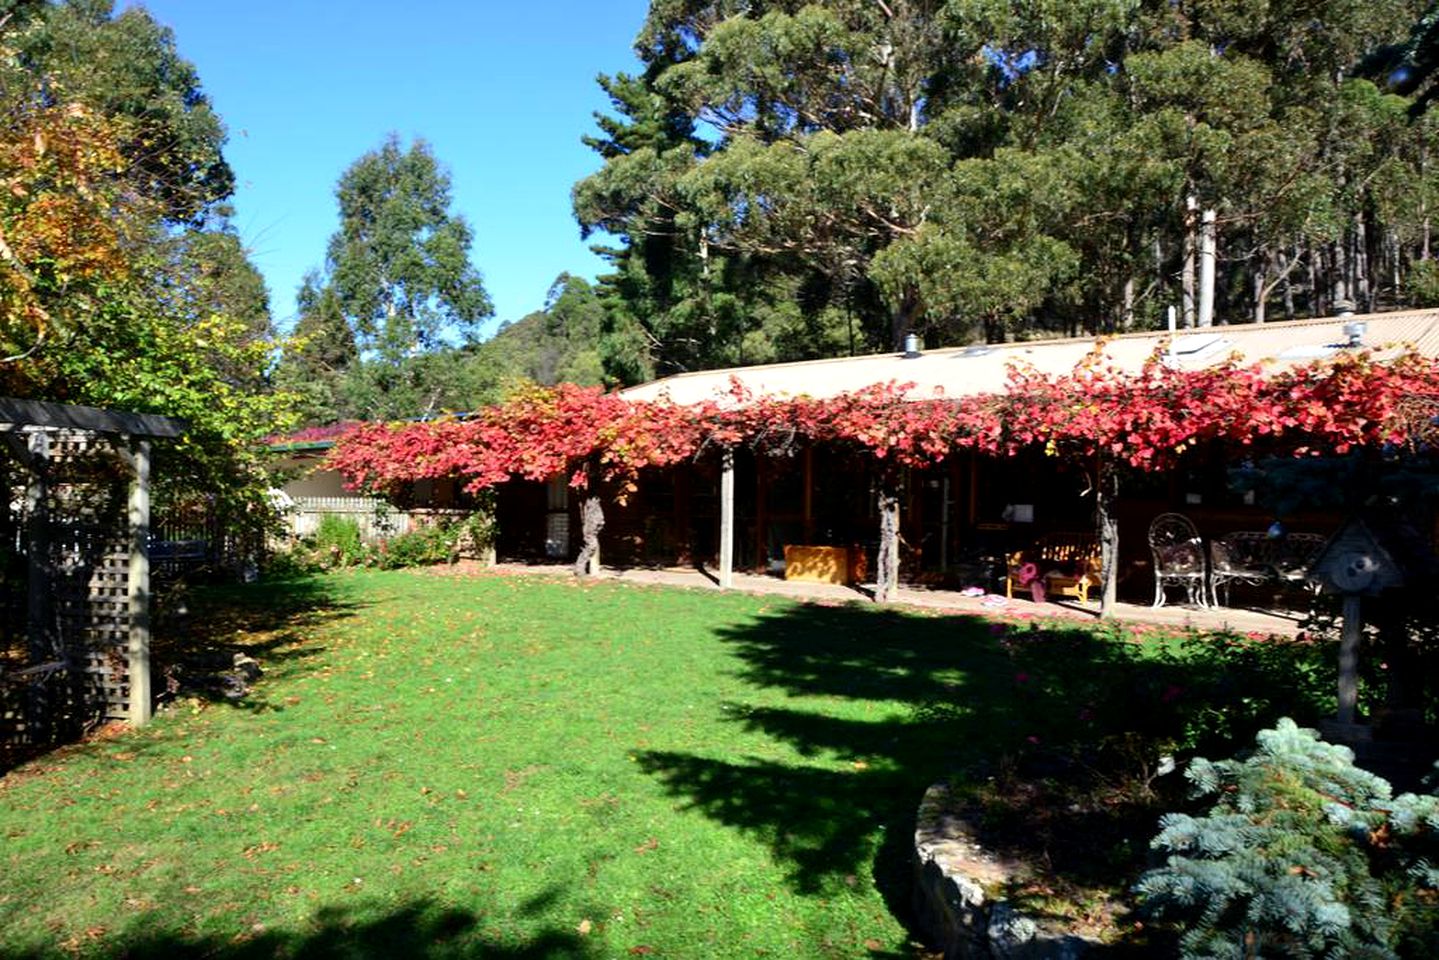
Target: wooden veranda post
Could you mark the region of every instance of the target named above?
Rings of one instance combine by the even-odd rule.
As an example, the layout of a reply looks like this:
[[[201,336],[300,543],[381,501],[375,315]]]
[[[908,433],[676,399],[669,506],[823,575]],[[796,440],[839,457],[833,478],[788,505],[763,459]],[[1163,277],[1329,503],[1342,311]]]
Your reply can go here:
[[[138,726],[150,721],[152,713],[151,701],[150,618],[150,574],[149,543],[151,518],[150,487],[151,443],[141,439],[131,446],[129,459],[132,467],[128,508],[130,547],[128,574],[128,592],[130,621],[128,649],[129,711],[131,723]]]
[[[880,524],[880,532],[876,566],[875,602],[888,603],[893,598],[898,586],[900,508],[898,482],[893,469],[887,467],[882,470],[878,493],[878,508]]]
[[[1117,584],[1119,539],[1118,532],[1118,518],[1115,511],[1118,497],[1118,474],[1112,459],[1100,455],[1096,469],[1096,519],[1100,544],[1101,570],[1100,617],[1105,618],[1110,614],[1117,599]]]
[[[719,558],[718,586],[722,589],[731,589],[733,585],[733,565],[735,532],[734,513],[734,450],[726,446],[721,455]]]
[[[579,577],[596,577],[600,571],[600,553],[599,534],[605,523],[603,508],[600,498],[595,492],[589,491],[582,502],[580,511],[583,542],[574,566],[574,574]]]

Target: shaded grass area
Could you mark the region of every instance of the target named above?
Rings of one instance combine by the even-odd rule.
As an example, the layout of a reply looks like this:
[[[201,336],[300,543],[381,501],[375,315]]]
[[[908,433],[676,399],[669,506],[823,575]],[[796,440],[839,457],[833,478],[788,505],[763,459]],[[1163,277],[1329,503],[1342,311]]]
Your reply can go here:
[[[914,809],[928,784],[952,774],[977,791],[992,783],[1119,785],[1138,797],[1150,786],[1155,751],[1227,747],[1282,712],[1302,718],[1322,707],[1322,649],[1209,638],[1136,639],[1077,626],[997,625],[975,618],[790,603],[776,598],[511,577],[452,578],[425,572],[362,572],[206,594],[173,629],[164,653],[178,663],[212,650],[249,652],[267,675],[242,701],[185,696],[148,728],[64,750],[0,778],[4,881],[0,888],[0,956],[434,957],[665,956],[901,957],[921,954],[906,926]],[[999,812],[997,836],[1016,854],[1052,862],[1066,828],[1048,802]],[[1066,883],[1112,883],[1119,867],[1087,854],[1057,860]],[[1124,828],[1091,831],[1106,848],[1136,845]]]

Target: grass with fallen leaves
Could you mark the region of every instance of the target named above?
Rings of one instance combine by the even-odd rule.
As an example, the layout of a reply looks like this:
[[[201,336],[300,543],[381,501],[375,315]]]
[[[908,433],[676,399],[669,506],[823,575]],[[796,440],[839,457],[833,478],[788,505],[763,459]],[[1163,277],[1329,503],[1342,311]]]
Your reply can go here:
[[[1084,732],[1107,707],[1101,672],[1074,669],[1099,653],[1128,664],[1132,640],[1071,625],[1023,634],[973,618],[811,605],[749,595],[501,576],[456,577],[430,571],[359,572],[210,593],[172,637],[249,651],[266,669],[253,691],[239,702],[180,697],[143,730],[121,732],[54,753],[0,778],[0,956],[441,957],[875,957],[916,955],[906,926],[914,809],[926,785],[949,773]],[[1183,700],[1170,674],[1143,675],[1159,697]],[[1055,656],[1039,653],[1041,633]]]

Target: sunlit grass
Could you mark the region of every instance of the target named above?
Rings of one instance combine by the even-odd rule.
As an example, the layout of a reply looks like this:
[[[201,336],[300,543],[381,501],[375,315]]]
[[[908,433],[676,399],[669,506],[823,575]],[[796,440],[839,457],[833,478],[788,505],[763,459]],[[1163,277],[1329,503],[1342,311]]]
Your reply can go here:
[[[814,606],[746,595],[507,577],[453,578],[428,572],[362,573],[221,593],[189,632],[254,650],[267,672],[250,697],[236,704],[182,699],[147,728],[67,749],[0,779],[4,882],[0,887],[0,955],[479,956],[847,957],[912,954],[904,916],[914,807],[928,782],[1077,723],[1062,666],[1094,652],[1058,645],[1055,676],[1015,677],[1043,660],[1030,644],[1017,651],[981,620]],[[1084,643],[1117,651],[1125,641],[1101,637]]]

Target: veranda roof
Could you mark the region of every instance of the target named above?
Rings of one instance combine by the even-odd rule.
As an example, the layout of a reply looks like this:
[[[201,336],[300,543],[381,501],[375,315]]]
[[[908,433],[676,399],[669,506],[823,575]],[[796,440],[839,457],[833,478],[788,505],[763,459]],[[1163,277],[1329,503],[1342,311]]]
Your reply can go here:
[[[733,378],[757,395],[826,397],[889,382],[914,383],[908,394],[913,399],[933,398],[938,390],[951,397],[1004,391],[1010,362],[1026,363],[1050,375],[1070,372],[1096,347],[1095,339],[1056,339],[924,350],[913,359],[897,353],[730,368],[675,375],[623,390],[621,396],[637,400],[669,399],[681,404],[717,399],[728,393]],[[1172,337],[1166,330],[1117,335],[1102,342],[1107,361],[1125,371],[1136,371],[1163,346],[1169,350],[1167,362],[1184,370],[1213,366],[1236,354],[1245,363],[1262,362],[1278,369],[1336,355],[1352,348],[1344,327],[1357,322],[1366,325],[1358,343],[1383,361],[1411,348],[1428,357],[1439,357],[1439,308],[1319,319],[1181,330]]]

